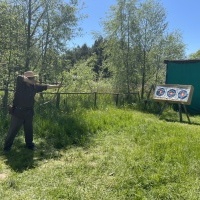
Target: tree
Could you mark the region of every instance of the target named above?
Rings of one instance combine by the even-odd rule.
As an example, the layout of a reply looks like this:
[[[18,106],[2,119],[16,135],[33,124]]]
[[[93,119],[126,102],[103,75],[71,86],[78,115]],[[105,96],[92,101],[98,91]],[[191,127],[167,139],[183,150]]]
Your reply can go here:
[[[146,79],[147,80],[149,84],[153,85],[160,84],[165,82],[165,71],[166,71],[165,67],[164,60],[168,60],[183,59],[185,55],[185,45],[183,44],[181,34],[177,31],[174,32],[169,34],[167,32],[166,36],[165,34],[159,39],[157,43],[154,47],[149,53],[148,58],[150,67],[147,74]]]
[[[134,45],[133,40],[131,42],[131,36],[135,35],[137,29],[135,13],[136,13],[136,0],[118,0],[116,6],[111,7],[111,12],[108,18],[111,20],[104,22],[104,27],[107,34],[106,54],[107,54],[112,65],[109,66],[111,72],[112,71],[115,80],[116,88],[123,91],[125,90],[130,94],[131,77],[135,72],[133,68],[136,66],[133,63],[135,58],[132,50]]]
[[[96,55],[96,62],[93,67],[93,69],[96,74],[96,79],[98,80],[100,76],[101,73],[103,76],[104,77],[108,77],[109,75],[108,69],[103,67],[103,63],[106,59],[106,56],[104,54],[104,44],[105,42],[102,36],[99,36],[98,39],[97,38],[91,48],[91,51],[93,55]]]
[[[7,63],[0,66],[0,70],[2,75],[2,82],[7,89],[13,83],[16,73],[20,73],[23,71],[32,69],[36,70],[42,74],[48,79],[52,78],[52,74],[55,75],[62,72],[62,68],[61,55],[67,47],[67,41],[77,34],[78,30],[77,26],[77,22],[80,18],[76,16],[78,9],[78,1],[74,0],[65,1],[63,0],[40,0],[36,1],[30,0],[10,0],[6,1],[0,1],[0,43],[1,47],[0,52],[0,59],[1,63]]]
[[[160,39],[161,39],[164,32],[166,30],[167,24],[165,21],[166,20],[166,16],[165,11],[161,5],[153,0],[147,0],[147,1],[141,4],[139,9],[138,10],[138,17],[139,29],[138,36],[137,34],[139,44],[141,48],[141,53],[143,54],[142,59],[142,69],[141,67],[142,73],[141,97],[143,100],[144,96],[144,90],[146,81],[146,77],[148,61],[148,55],[151,50],[155,47]]]
[[[200,50],[198,50],[198,51],[189,55],[189,58],[192,59],[200,59]]]
[[[67,2],[63,0],[40,0],[36,1],[30,0],[19,0],[14,2],[15,7],[18,9],[19,16],[23,24],[23,32],[22,34],[24,38],[24,62],[25,70],[37,68],[39,65],[40,69],[36,69],[43,73],[47,71],[48,65],[53,64],[49,62],[49,55],[52,51],[56,51],[59,54],[65,50],[67,46],[67,41],[71,39],[77,32],[77,22],[79,19],[76,14],[78,7],[78,1],[71,0]]]
[[[3,99],[3,106],[5,111],[7,110],[8,98],[8,88],[14,86],[14,79],[19,68],[18,64],[20,64],[20,62],[22,55],[22,39],[21,35],[22,29],[22,24],[15,6],[14,5],[10,5],[6,2],[0,2],[0,47],[1,45],[0,54],[0,80],[2,84],[1,85],[5,90],[3,91],[5,91]]]
[[[184,57],[183,50],[184,50],[184,46],[179,36],[176,32],[172,33],[167,33],[167,26],[165,10],[159,2],[152,0],[147,0],[140,3],[134,0],[118,0],[117,5],[111,8],[111,12],[108,18],[109,20],[104,23],[107,43],[105,48],[107,53],[109,56],[108,60],[106,61],[107,65],[112,72],[115,83],[117,88],[124,92],[132,92],[130,90],[141,89],[141,97],[144,98],[146,92],[145,88],[149,88],[149,85],[160,80],[159,76],[162,76],[164,80],[163,71],[163,61],[170,57],[177,58]],[[159,53],[162,52],[162,55]],[[170,53],[171,50],[171,57]]]

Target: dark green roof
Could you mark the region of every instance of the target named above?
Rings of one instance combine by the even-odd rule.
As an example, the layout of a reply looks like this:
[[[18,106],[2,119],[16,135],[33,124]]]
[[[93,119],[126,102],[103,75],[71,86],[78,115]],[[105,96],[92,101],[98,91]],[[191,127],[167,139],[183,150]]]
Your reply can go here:
[[[184,60],[185,59],[181,60],[164,60],[165,65],[166,64],[171,63],[195,63],[200,62],[200,59],[190,59]]]

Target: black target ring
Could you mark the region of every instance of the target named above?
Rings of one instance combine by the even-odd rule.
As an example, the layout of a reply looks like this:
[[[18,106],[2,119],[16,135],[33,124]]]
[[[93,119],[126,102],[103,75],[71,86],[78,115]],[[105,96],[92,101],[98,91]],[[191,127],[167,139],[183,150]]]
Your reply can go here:
[[[167,95],[170,99],[171,98],[175,96],[176,94],[176,90],[174,89],[170,89],[169,91],[168,89]]]
[[[185,90],[181,90],[180,92],[179,90],[178,97],[180,99],[184,99],[188,96],[188,92]]]
[[[165,89],[164,88],[160,88],[156,91],[156,95],[161,97],[162,96],[165,94]]]

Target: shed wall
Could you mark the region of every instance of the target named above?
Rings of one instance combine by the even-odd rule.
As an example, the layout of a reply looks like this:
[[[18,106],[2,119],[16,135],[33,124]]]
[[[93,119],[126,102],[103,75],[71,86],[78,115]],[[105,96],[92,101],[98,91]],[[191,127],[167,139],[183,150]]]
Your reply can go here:
[[[191,104],[187,106],[187,109],[190,114],[200,114],[200,60],[188,60],[186,61],[165,61],[166,65],[167,63],[166,78],[166,84],[176,84],[189,85],[193,85],[194,89],[194,91]]]

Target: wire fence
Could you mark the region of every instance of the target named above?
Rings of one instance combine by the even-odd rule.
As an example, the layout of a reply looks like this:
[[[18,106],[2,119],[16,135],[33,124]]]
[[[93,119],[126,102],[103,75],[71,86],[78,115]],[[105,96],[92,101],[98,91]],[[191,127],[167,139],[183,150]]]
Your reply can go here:
[[[44,92],[38,93],[40,94],[35,97],[36,102],[35,103],[35,107],[37,108],[41,108],[49,105],[54,106],[59,109],[62,108],[69,109],[73,109],[78,107],[91,108],[91,107],[95,108],[104,107],[108,105],[119,106],[123,105],[127,103],[133,103],[141,100],[140,99],[139,91],[135,91],[137,92],[127,93],[113,93],[91,92]],[[0,98],[1,108],[3,108],[3,110],[6,110],[8,105],[12,104],[13,97],[14,95],[14,91],[12,90],[0,89]]]
[[[117,106],[122,105],[126,102],[135,102],[140,100],[140,97],[139,92],[125,93],[110,93],[90,92],[61,92],[57,93],[45,92],[41,94],[42,96],[42,102],[40,98],[39,102],[41,103],[40,106],[53,102],[54,102],[57,108],[59,108],[64,106],[77,107],[75,106],[91,107],[91,106],[95,108],[100,107],[98,106],[109,105],[108,104]]]

